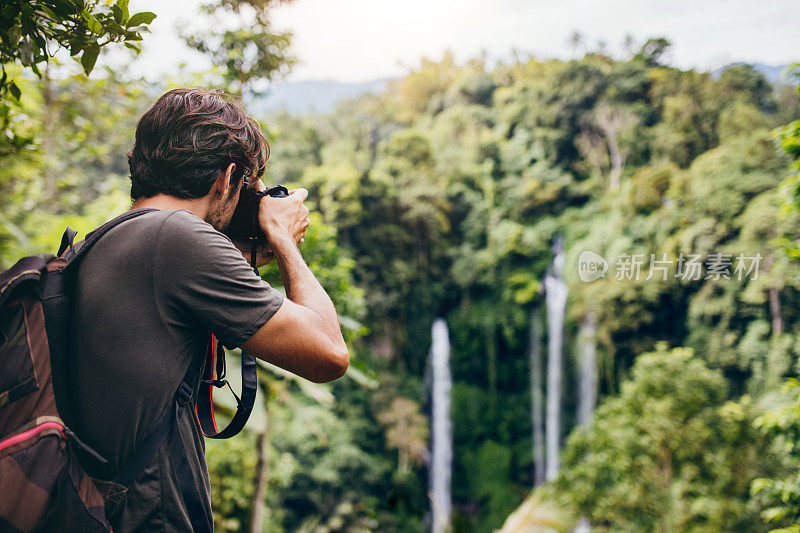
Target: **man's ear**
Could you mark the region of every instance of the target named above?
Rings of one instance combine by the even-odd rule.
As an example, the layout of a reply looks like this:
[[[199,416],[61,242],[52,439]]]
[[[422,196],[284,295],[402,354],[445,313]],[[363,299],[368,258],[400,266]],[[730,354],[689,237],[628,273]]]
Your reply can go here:
[[[218,194],[224,198],[228,197],[230,192],[232,175],[236,167],[235,163],[231,163],[224,171],[220,173],[218,177],[215,181],[214,187]]]

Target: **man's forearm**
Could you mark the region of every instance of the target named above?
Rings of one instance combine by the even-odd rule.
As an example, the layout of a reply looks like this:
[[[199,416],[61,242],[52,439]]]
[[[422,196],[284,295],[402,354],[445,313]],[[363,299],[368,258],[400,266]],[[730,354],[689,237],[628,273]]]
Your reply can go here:
[[[299,249],[295,243],[290,241],[271,243],[272,250],[275,256],[288,298],[295,303],[307,307],[316,313],[322,320],[324,329],[334,343],[344,345],[337,314],[332,301],[306,264]]]

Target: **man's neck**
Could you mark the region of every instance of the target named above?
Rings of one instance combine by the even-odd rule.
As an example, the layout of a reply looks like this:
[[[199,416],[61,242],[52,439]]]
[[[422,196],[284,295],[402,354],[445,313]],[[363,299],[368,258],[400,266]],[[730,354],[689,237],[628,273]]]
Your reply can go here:
[[[185,209],[191,212],[204,221],[208,214],[209,207],[207,198],[185,199],[163,194],[157,194],[151,197],[143,197],[136,200],[130,209],[147,208],[153,208],[162,210],[175,209]]]

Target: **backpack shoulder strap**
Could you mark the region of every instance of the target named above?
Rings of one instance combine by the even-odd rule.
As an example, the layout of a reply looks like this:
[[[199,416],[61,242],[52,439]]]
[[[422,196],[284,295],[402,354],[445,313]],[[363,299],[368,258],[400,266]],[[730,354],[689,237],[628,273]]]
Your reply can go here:
[[[133,454],[121,468],[114,481],[127,487],[135,481],[154,457],[166,438],[181,416],[184,409],[191,401],[194,390],[194,384],[199,378],[204,358],[196,357],[191,363],[174,396],[173,402],[168,405],[153,430],[136,449]]]
[[[109,231],[118,225],[126,221],[150,212],[158,210],[151,208],[141,208],[128,211],[107,222],[94,230],[88,233],[81,246],[76,249],[73,245],[74,238],[77,232],[68,227],[65,232],[62,238],[61,249],[61,253],[69,247],[65,257],[70,262],[65,268],[65,271],[76,267],[72,265],[77,265],[94,245],[101,238]]]
[[[70,410],[67,391],[68,387],[68,376],[70,365],[69,341],[73,331],[72,317],[72,305],[74,274],[83,257],[96,242],[112,228],[125,221],[142,215],[155,209],[135,209],[122,214],[89,233],[81,245],[73,245],[77,231],[67,228],[62,239],[60,250],[63,255],[50,262],[41,284],[41,296],[44,315],[46,335],[51,356],[52,378],[57,407],[67,425],[74,426]]]
[[[208,515],[203,495],[197,485],[192,471],[186,458],[186,454],[178,422],[190,405],[194,390],[194,385],[200,376],[205,358],[197,356],[191,363],[171,402],[162,414],[154,429],[136,449],[133,454],[125,463],[113,481],[126,487],[130,487],[154,458],[169,435],[174,432],[170,445],[170,458],[174,474],[182,497],[191,518],[194,531],[198,533],[212,533],[212,519]]]
[[[74,239],[78,232],[70,227],[67,227],[63,235],[57,254],[60,258],[69,246],[71,253],[74,253]]]

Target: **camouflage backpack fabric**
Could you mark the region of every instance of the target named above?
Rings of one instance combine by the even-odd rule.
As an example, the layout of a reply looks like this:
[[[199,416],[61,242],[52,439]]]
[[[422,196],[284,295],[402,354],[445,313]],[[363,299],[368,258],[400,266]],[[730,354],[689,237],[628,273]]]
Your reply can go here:
[[[103,495],[82,470],[66,445],[69,432],[59,414],[54,396],[49,348],[45,332],[45,322],[42,302],[37,296],[38,282],[45,273],[54,272],[63,267],[66,261],[52,256],[31,256],[23,259],[0,276],[0,413],[0,491],[0,531],[110,531],[105,525]]]

